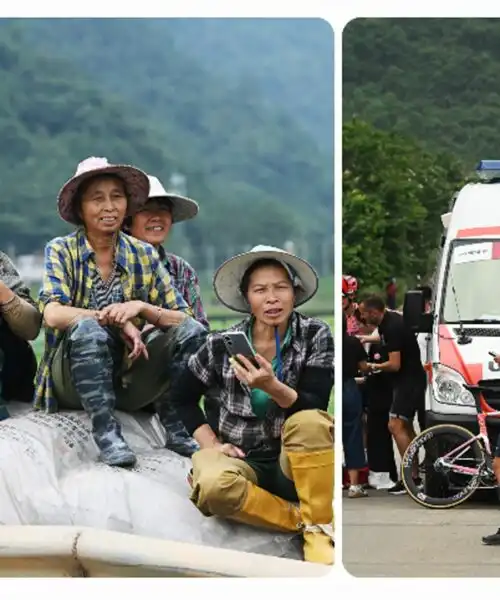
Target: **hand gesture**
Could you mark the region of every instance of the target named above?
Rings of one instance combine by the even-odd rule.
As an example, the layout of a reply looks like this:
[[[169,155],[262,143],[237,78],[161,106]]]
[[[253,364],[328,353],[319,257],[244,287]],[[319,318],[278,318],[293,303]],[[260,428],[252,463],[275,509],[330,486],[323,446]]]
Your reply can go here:
[[[144,307],[144,302],[136,300],[122,303],[111,304],[100,311],[99,321],[102,326],[101,319],[109,325],[114,325],[122,328],[128,320],[129,321],[137,317],[142,311]]]
[[[215,448],[227,456],[234,458],[239,458],[241,459],[245,457],[245,453],[238,447],[232,444],[225,443],[223,444],[216,444]]]
[[[128,357],[133,361],[137,359],[142,354],[147,361],[148,357],[148,353],[145,345],[142,340],[141,333],[138,328],[129,321],[127,321],[122,329],[122,335],[128,347],[131,351]]]

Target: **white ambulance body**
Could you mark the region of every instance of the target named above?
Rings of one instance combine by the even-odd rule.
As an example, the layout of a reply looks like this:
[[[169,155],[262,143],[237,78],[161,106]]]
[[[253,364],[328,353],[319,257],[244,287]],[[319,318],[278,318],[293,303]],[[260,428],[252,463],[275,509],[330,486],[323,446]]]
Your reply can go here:
[[[495,363],[489,352],[500,353],[500,161],[482,161],[477,169],[482,181],[465,185],[456,196],[449,212],[442,216],[444,232],[433,289],[432,328],[428,329],[427,342],[422,349],[422,358],[430,375],[426,398],[426,427],[441,423],[454,423],[460,425],[477,432],[476,411],[472,396],[462,385],[486,382],[488,386],[499,390],[485,399],[494,408],[500,410],[500,366]],[[492,424],[493,444],[500,429],[500,419],[497,427]]]

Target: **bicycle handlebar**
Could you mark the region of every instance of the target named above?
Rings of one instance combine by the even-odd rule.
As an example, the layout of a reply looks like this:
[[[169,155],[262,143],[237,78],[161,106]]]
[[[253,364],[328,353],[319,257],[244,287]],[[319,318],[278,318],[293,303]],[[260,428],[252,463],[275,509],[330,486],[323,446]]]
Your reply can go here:
[[[482,413],[489,412],[494,409],[487,409],[483,406],[481,401],[480,394],[485,393],[498,393],[498,388],[496,389],[487,386],[479,385],[472,385],[464,384],[464,388],[468,390],[472,395],[474,399],[475,406],[478,414]],[[487,402],[486,401],[486,405],[489,406]]]

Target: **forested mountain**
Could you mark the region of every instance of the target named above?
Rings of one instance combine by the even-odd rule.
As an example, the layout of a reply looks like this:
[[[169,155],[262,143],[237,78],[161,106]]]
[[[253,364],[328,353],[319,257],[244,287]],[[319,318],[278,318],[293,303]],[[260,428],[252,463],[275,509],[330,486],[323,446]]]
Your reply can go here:
[[[316,244],[332,236],[332,158],[291,114],[276,103],[269,102],[248,77],[235,82],[225,77],[224,70],[209,69],[179,48],[164,21],[112,19],[1,20],[0,25],[0,143],[4,145],[0,158],[3,186],[0,226],[4,246],[13,240],[20,251],[31,251],[64,228],[55,212],[55,197],[60,186],[73,172],[77,162],[88,155],[103,155],[114,161],[132,162],[167,181],[174,171],[187,176],[188,193],[202,204],[201,217],[185,227],[185,235],[199,252],[208,244],[215,246],[216,260],[223,259],[228,245],[262,243],[283,244],[284,240],[300,236]]]
[[[500,158],[500,150],[496,125],[500,116],[500,88],[497,75],[500,65],[500,19],[358,19],[348,24],[343,37],[343,145],[344,188],[343,193],[343,229],[344,269],[356,273],[368,287],[381,287],[390,275],[414,285],[418,273],[425,278],[432,270],[441,230],[440,214],[446,211],[452,196],[473,173],[473,169],[480,159]]]
[[[211,72],[219,71],[235,84],[244,79],[250,79],[269,104],[285,109],[328,151],[333,152],[333,100],[334,40],[333,31],[329,22],[319,19],[256,19],[230,19],[231,25],[227,25],[227,19],[174,19],[165,21],[165,25],[175,41],[177,47],[187,54],[194,57]]]
[[[500,87],[498,77],[500,66],[500,19],[358,19],[351,22],[343,32],[343,114],[345,121],[356,115],[382,129],[399,132],[419,139],[429,148],[451,151],[470,169],[481,159],[500,157],[497,126],[500,115]]]

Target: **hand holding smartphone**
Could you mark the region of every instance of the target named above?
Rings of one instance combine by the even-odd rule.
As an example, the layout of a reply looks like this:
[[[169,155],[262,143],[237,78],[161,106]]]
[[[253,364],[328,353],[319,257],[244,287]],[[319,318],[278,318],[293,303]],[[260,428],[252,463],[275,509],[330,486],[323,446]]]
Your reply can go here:
[[[234,332],[226,332],[222,334],[224,344],[229,355],[237,360],[237,355],[242,355],[253,364],[257,368],[261,368],[255,357],[256,353],[253,349],[249,340],[245,333],[240,331],[236,331]]]

